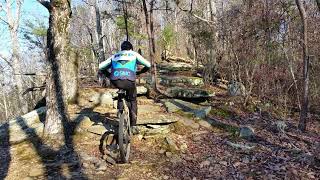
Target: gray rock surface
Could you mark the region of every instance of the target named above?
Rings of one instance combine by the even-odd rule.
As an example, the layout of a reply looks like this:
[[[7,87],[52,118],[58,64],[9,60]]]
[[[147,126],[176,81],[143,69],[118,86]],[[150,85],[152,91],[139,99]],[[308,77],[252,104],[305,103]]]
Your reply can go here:
[[[166,94],[171,97],[178,98],[206,98],[213,97],[214,95],[214,93],[207,92],[206,90],[194,88],[188,88],[188,89],[180,87],[171,87],[173,88],[169,88],[166,90]]]
[[[228,94],[231,96],[244,96],[246,92],[246,88],[245,87],[242,83],[234,81],[231,81],[228,85]]]
[[[240,130],[240,135],[238,135],[242,138],[251,138],[255,136],[255,133],[253,128],[248,126],[243,126],[245,127],[241,127]]]
[[[180,84],[188,86],[199,86],[204,85],[204,82],[202,78],[196,77],[177,76],[160,76],[158,79],[159,83],[162,85],[171,86],[175,86]]]
[[[139,125],[152,124],[159,124],[176,122],[178,120],[177,117],[171,114],[165,114],[164,111],[166,111],[162,108],[158,106],[150,105],[139,105],[138,114],[137,124]],[[159,115],[160,114],[162,115]]]
[[[33,135],[41,136],[43,131],[44,124],[40,121],[44,121],[46,111],[46,107],[42,107],[38,109],[30,112],[22,116],[9,120],[9,122],[1,125],[0,128],[0,139],[5,138],[3,137],[9,136],[9,142],[13,144],[22,142],[28,139],[32,138]]]
[[[189,71],[194,67],[191,64],[182,62],[173,62],[169,63],[162,63],[157,65],[157,66],[160,70],[161,68],[160,73],[162,72],[166,72],[170,71],[168,72],[183,71]]]
[[[83,116],[79,118],[79,122],[80,122],[76,128],[75,132],[76,131],[77,132],[81,132],[86,130],[91,127],[94,123],[90,118],[86,116]]]
[[[190,113],[194,115],[195,117],[200,118],[204,118],[209,114],[211,110],[211,106],[202,106],[192,103],[177,99],[166,99],[161,102],[165,105],[167,112],[171,113],[176,112],[181,112]]]
[[[108,130],[102,125],[96,124],[98,125],[94,125],[88,128],[87,131],[91,133],[93,133],[98,135],[102,135]]]

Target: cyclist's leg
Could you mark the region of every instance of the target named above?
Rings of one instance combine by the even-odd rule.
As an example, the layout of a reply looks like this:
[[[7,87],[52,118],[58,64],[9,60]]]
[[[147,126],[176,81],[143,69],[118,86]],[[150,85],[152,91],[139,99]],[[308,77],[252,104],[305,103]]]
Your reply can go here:
[[[125,85],[123,81],[124,80],[112,80],[111,83],[117,88],[121,89],[125,89]],[[119,100],[124,97],[119,97],[118,95],[118,99],[117,108],[118,110],[122,110],[123,108],[123,101]]]
[[[136,97],[137,99],[137,93],[136,86],[135,82],[131,81],[127,81],[127,88],[128,86],[127,93],[127,99],[129,111],[130,121],[131,126],[136,126],[137,116],[137,102]]]

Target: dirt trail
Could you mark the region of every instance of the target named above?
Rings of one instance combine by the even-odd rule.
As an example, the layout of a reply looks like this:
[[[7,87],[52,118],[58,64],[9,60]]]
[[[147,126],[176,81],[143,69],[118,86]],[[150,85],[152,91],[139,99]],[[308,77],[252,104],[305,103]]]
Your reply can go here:
[[[72,138],[73,143],[67,147],[62,147],[58,153],[51,153],[45,149],[45,145],[35,147],[35,143],[27,142],[9,147],[3,144],[0,147],[0,158],[10,160],[10,164],[1,165],[0,169],[3,177],[10,180],[21,179],[27,180],[36,179],[161,179],[302,179],[319,179],[320,169],[314,165],[318,162],[311,162],[311,160],[316,161],[312,155],[314,146],[299,140],[292,140],[292,138],[272,135],[266,128],[256,129],[260,136],[268,136],[252,141],[238,138],[232,129],[229,131],[216,128],[205,121],[181,114],[168,114],[161,105],[143,97],[139,97],[138,104],[140,110],[138,115],[140,119],[157,119],[162,116],[176,119],[177,123],[166,124],[159,126],[141,126],[142,134],[134,136],[130,164],[111,164],[102,159],[102,155],[99,149],[101,135],[90,133],[75,134]],[[114,118],[116,110],[111,107],[105,107],[97,106],[93,108],[86,108],[82,106],[70,106],[69,110],[73,117],[82,114],[88,115],[96,123]],[[231,142],[254,146],[254,149],[249,150],[231,147],[227,142]],[[39,152],[39,147],[44,149]]]

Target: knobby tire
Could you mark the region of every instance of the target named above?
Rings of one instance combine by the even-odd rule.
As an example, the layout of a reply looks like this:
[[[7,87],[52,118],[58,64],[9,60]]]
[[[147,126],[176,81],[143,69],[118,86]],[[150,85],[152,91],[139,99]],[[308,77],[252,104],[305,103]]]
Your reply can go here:
[[[127,163],[129,161],[130,149],[130,134],[131,136],[130,127],[130,122],[128,113],[128,109],[126,105],[126,102],[124,102],[124,108],[123,112],[119,115],[119,131],[118,136],[120,155],[121,160],[123,163]]]

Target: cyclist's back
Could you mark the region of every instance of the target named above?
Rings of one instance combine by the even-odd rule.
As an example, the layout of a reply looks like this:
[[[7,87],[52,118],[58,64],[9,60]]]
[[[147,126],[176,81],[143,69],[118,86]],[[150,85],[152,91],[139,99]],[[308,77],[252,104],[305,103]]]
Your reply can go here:
[[[133,48],[131,43],[125,40],[121,45],[121,51],[120,51],[113,55],[105,61],[99,64],[99,72],[105,72],[110,79],[112,84],[117,88],[126,90],[126,100],[127,100],[130,113],[130,122],[132,126],[136,126],[137,112],[137,105],[136,98],[137,96],[135,80],[136,79],[137,65],[143,65],[144,67],[138,74],[148,71],[151,66],[150,62],[149,62],[139,54],[132,50]],[[111,73],[106,73],[108,72],[104,70],[111,68]]]

